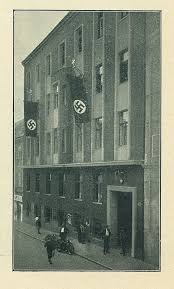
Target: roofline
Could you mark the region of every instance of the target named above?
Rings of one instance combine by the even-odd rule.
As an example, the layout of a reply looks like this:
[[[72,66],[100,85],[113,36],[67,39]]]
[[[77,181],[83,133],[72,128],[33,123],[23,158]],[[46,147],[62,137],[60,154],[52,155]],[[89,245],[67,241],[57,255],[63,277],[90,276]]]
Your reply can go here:
[[[41,47],[43,47],[44,44],[45,46],[45,44],[56,31],[57,33],[57,30],[61,29],[64,24],[73,17],[79,13],[79,10],[78,12],[76,11],[70,11],[72,12],[67,12],[69,13],[65,16],[64,17],[52,30],[39,44],[22,62],[23,67],[37,52],[38,52]]]
[[[58,168],[68,168],[85,167],[106,167],[104,166],[111,167],[116,166],[135,165],[144,166],[144,160],[127,160],[123,161],[115,161],[101,162],[97,162],[79,163],[69,163],[65,164],[47,165],[27,165],[29,166],[24,165],[23,168],[27,169],[36,169],[47,168],[51,169]]]

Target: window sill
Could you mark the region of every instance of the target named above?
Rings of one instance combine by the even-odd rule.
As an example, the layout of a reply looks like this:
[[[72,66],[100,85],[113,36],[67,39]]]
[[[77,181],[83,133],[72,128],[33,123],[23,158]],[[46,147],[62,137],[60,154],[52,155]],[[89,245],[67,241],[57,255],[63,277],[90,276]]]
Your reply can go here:
[[[35,194],[40,194],[40,192],[35,192]]]
[[[51,194],[46,194],[48,193],[44,194],[47,196],[51,196]]]
[[[57,196],[60,198],[65,199],[65,196]]]
[[[30,190],[26,190],[26,192],[30,193]]]
[[[94,204],[98,205],[102,205],[104,203],[98,202],[91,202]]]
[[[78,202],[84,201],[80,198],[76,199],[73,200],[78,201],[80,201]]]

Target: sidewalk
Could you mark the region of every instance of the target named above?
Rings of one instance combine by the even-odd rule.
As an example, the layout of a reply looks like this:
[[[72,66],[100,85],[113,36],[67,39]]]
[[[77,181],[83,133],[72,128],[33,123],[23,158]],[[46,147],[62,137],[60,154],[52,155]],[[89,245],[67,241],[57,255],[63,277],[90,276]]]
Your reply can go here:
[[[73,243],[75,249],[75,253],[80,256],[84,258],[88,259],[103,266],[103,270],[105,270],[104,266],[107,269],[121,271],[150,271],[158,271],[158,269],[153,266],[142,261],[138,259],[130,257],[131,256],[124,256],[120,255],[120,250],[116,249],[112,249],[110,250],[110,254],[104,255],[103,252],[103,248],[100,246],[96,244],[92,243],[83,244],[79,243],[77,239],[71,237],[69,238]],[[26,223],[15,222],[14,225],[15,229],[35,238],[41,241],[43,241],[44,237],[48,234],[53,232],[50,231],[43,228],[41,230],[41,235],[38,234],[36,228],[30,224]]]

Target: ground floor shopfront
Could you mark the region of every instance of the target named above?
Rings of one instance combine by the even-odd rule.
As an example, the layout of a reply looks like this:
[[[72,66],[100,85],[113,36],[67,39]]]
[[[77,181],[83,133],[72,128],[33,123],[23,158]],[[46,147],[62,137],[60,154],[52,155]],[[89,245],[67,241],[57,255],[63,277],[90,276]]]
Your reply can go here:
[[[65,220],[69,227],[74,229],[81,223],[85,222],[86,220],[90,223],[90,227],[92,235],[97,238],[102,238],[102,231],[105,224],[109,224],[112,234],[112,246],[116,247],[119,246],[119,236],[120,228],[124,227],[127,233],[127,241],[131,256],[143,259],[144,245],[144,174],[142,165],[133,164],[133,165],[104,165],[90,166],[56,167],[24,168],[24,218],[33,222],[36,215],[41,217],[43,227],[56,230]]]

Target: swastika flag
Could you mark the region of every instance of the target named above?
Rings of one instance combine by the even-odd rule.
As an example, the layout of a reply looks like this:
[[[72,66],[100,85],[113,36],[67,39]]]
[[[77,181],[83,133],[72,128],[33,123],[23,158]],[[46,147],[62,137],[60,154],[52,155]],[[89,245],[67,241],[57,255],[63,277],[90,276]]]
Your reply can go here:
[[[89,106],[87,97],[86,90],[84,83],[84,81],[82,77],[68,74],[67,76],[69,83],[73,109],[76,123],[81,123],[90,121],[89,120]]]
[[[25,135],[27,136],[36,137],[37,135],[37,126],[38,108],[38,104],[37,102],[25,101],[24,104],[24,113],[25,131]]]

